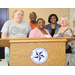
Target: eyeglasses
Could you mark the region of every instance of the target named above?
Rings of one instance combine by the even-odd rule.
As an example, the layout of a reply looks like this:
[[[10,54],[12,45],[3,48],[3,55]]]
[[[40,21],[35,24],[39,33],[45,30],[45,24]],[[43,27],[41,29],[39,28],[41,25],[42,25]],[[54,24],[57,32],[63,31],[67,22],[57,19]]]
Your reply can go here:
[[[36,15],[30,15],[30,17],[36,17]]]
[[[66,20],[60,20],[60,22],[66,22]]]

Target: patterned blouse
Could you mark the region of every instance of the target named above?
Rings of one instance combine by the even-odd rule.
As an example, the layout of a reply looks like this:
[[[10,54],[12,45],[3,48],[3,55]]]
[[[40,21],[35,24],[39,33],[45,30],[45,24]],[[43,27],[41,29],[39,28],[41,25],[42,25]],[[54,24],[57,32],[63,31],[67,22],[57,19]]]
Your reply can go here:
[[[53,37],[73,37],[73,33],[71,29],[69,28],[67,28],[67,29],[59,33],[58,34],[59,29],[57,29]],[[67,44],[70,46],[71,46],[72,50],[72,53],[75,53],[75,40],[73,40]]]
[[[46,24],[44,28],[48,30],[51,36],[52,32],[52,29],[51,24],[48,24],[47,26]],[[61,27],[61,25],[57,23],[56,23],[54,32],[56,32],[57,29]]]
[[[75,39],[73,40],[72,41],[68,43],[71,47],[72,49],[72,53],[75,53]]]
[[[58,34],[59,29],[60,28],[58,28],[55,33],[53,37],[72,37],[73,36],[73,32],[72,32],[71,28],[68,28],[63,31],[59,33]]]

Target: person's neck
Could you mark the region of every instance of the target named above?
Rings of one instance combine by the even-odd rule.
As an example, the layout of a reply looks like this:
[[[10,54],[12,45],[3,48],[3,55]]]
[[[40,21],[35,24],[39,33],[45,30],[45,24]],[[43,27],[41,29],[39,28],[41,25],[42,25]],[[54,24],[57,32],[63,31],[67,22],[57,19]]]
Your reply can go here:
[[[53,26],[57,24],[55,23],[51,23],[52,26],[53,24]]]
[[[45,29],[43,28],[37,28],[42,31]]]
[[[33,24],[38,23],[35,21],[29,21]]]
[[[55,27],[56,23],[51,23],[51,28],[54,29],[55,29]]]

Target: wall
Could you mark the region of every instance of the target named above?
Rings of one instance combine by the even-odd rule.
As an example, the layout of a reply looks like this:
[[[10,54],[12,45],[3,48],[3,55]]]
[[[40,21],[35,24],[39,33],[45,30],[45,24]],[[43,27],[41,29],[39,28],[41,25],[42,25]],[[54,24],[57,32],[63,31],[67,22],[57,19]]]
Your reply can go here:
[[[75,34],[75,8],[70,8],[70,25],[69,23],[70,28],[74,31],[74,36]]]
[[[25,20],[29,22],[30,20],[29,21],[29,16],[30,12],[34,12],[32,11],[36,12],[37,16],[37,18],[43,18],[46,22],[47,25],[48,23],[48,16],[53,13],[56,14],[57,14],[58,18],[59,18],[64,15],[70,16],[69,15],[69,8],[9,8],[9,19],[12,19],[12,15],[14,11],[14,10],[19,9],[23,10],[24,12],[24,16],[23,20]]]

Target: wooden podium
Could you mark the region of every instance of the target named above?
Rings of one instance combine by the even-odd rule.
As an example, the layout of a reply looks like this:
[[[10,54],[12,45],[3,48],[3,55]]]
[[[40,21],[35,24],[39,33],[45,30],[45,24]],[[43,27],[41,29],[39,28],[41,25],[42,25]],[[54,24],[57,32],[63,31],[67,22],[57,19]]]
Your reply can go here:
[[[0,47],[9,47],[10,51],[9,52],[9,65],[12,66],[65,66],[65,62],[66,60],[65,56],[66,52],[66,43],[67,43],[73,39],[75,39],[75,37],[65,37],[61,38],[12,38],[8,39],[10,38],[4,39],[0,39]],[[47,50],[48,54],[48,58],[47,61],[42,64],[37,64],[33,63],[30,57],[31,52],[34,51],[32,50],[38,47],[41,47]]]

